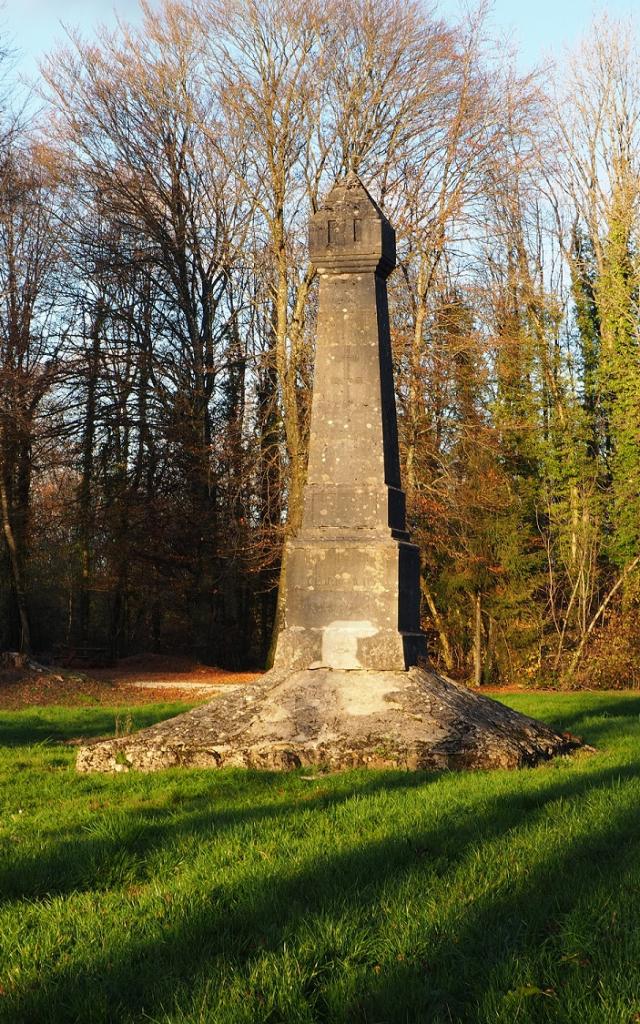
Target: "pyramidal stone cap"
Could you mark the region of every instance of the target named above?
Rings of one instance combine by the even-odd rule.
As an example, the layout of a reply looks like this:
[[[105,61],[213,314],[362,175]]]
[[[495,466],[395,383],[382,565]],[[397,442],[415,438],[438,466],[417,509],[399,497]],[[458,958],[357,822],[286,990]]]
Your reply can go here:
[[[322,208],[311,217],[309,225],[309,247],[311,260],[320,273],[375,273],[384,278],[388,276],[396,265],[395,231],[353,170],[331,190]]]

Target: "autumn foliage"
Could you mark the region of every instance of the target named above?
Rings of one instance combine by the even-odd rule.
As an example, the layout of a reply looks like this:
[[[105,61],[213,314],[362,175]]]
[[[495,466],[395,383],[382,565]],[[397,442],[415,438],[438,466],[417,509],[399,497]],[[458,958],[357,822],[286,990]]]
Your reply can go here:
[[[640,208],[640,53],[628,26],[601,21],[568,68],[521,77],[510,55],[492,45],[483,5],[454,24],[415,0],[335,4],[327,0],[166,0],[160,12],[148,8],[140,31],[123,25],[89,43],[74,35],[42,65],[41,108],[26,124],[4,110],[0,162],[0,646],[100,661],[145,651],[179,652],[229,667],[265,664],[277,617],[284,536],[299,525],[312,380],[316,281],[306,248],[305,225],[336,177],[357,170],[398,231],[399,267],[389,282],[404,481],[412,528],[423,555],[423,615],[433,659],[444,671],[474,681],[634,685],[640,673],[632,626],[638,615],[640,544],[640,400],[638,220]],[[606,650],[614,652],[614,678],[606,671]]]

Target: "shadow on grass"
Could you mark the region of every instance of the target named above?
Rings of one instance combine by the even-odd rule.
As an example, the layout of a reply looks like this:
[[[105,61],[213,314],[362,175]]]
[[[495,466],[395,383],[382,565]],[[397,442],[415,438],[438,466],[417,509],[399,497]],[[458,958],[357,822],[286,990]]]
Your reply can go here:
[[[120,719],[124,725],[131,716],[130,727],[137,731],[190,709],[191,705],[176,704],[138,706],[133,709],[112,707],[80,707],[36,708],[14,712],[0,712],[0,747],[11,747],[63,742],[75,738],[89,738],[114,735],[116,719]]]
[[[605,700],[595,694],[587,694],[589,706],[576,709],[566,707],[552,715],[545,715],[544,719],[551,727],[561,731],[569,731],[597,747],[612,741],[623,731],[627,733],[632,723],[636,726],[640,724],[640,697],[623,695],[619,698]],[[581,695],[575,698],[580,700]]]
[[[175,807],[138,808],[119,813],[117,817],[98,815],[95,824],[96,835],[92,835],[90,825],[61,842],[49,853],[38,850],[26,856],[14,856],[11,861],[0,865],[0,901],[47,898],[82,891],[103,891],[122,882],[113,866],[122,864],[128,854],[140,872],[135,880],[142,883],[148,879],[143,860],[168,844],[193,836],[202,841],[221,839],[226,831],[248,824],[256,825],[278,819],[285,830],[297,816],[305,812],[319,812],[334,809],[357,797],[421,788],[440,779],[440,774],[419,772],[390,772],[359,781],[357,786],[338,793],[311,793],[295,800],[279,800],[264,804],[259,800],[271,796],[274,788],[282,782],[280,774],[269,772],[242,772],[242,780],[251,784],[251,790],[258,800],[257,806],[212,809],[207,796],[186,797],[181,803],[207,804],[206,809],[188,811],[177,818]],[[114,831],[111,837],[99,834],[102,827]],[[233,784],[235,774],[228,779]]]
[[[232,772],[227,775],[228,786],[215,797],[228,805],[249,789],[252,795],[257,793],[258,805],[253,807],[212,809],[210,794],[178,794],[179,807],[186,812],[177,817],[175,805],[140,807],[113,814],[113,805],[107,815],[97,812],[82,829],[57,842],[52,850],[41,849],[0,863],[0,896],[3,900],[26,898],[31,899],[68,894],[75,891],[104,890],[117,886],[121,880],[120,867],[129,853],[135,859],[135,881],[146,881],[145,858],[168,843],[193,835],[215,839],[225,831],[246,824],[281,819],[285,829],[293,817],[308,809],[320,811],[343,804],[353,796],[419,788],[440,778],[439,773],[373,773],[371,779],[343,793],[316,793],[291,801],[273,800],[273,790],[283,779],[278,773],[258,772]],[[637,776],[637,766],[632,764],[595,776],[590,772],[589,781],[571,779],[542,794],[536,787],[530,795],[523,791],[509,798],[522,815],[559,796],[572,797],[587,787],[620,778],[627,779]],[[59,736],[77,736],[82,723],[85,736],[100,734],[110,723],[113,728],[114,715],[126,713],[111,709],[74,710],[69,720],[69,709],[64,708]],[[57,722],[38,712],[26,713],[9,739],[24,743],[26,736],[32,741],[44,730],[52,741]],[[561,713],[556,725],[566,727],[569,720],[574,728],[594,717],[595,711],[606,718],[602,728],[620,728],[620,705],[613,702],[569,716]],[[172,705],[136,709],[135,724],[141,728],[167,717],[176,707]],[[626,717],[640,710],[640,699],[625,702]],[[117,791],[104,794],[108,805],[117,801]],[[173,783],[183,774],[178,770],[165,776]],[[60,836],[54,824],[48,835]],[[593,727],[588,734],[588,740],[595,741]],[[268,805],[263,803],[263,794],[270,798]],[[41,836],[46,843],[48,836],[45,830]],[[125,785],[128,777],[119,779]]]
[[[635,764],[552,781],[542,790],[503,793],[484,801],[464,818],[445,809],[436,826],[417,827],[410,837],[393,834],[391,823],[384,837],[341,852],[328,847],[300,862],[258,879],[254,875],[232,886],[213,885],[205,898],[183,907],[180,919],[152,935],[133,930],[114,948],[92,951],[82,967],[56,964],[41,971],[38,990],[24,992],[12,1006],[13,1020],[59,1024],[85,1020],[87,993],[91,993],[93,1023],[153,1019],[173,1005],[175,994],[184,999],[221,965],[236,978],[248,970],[257,956],[295,948],[302,934],[307,936],[315,918],[350,915],[367,919],[372,930],[381,927],[380,908],[391,892],[409,882],[419,891],[429,864],[438,861],[452,874],[481,843],[492,842],[543,820],[551,801],[578,799],[597,789],[640,778],[640,762]],[[311,958],[304,995],[309,1011],[307,1017],[287,1017],[280,1006],[263,1013],[256,1002],[259,1024],[299,1020],[418,1024],[427,1021],[470,1021],[494,971],[525,949],[542,941],[550,919],[569,912],[582,891],[606,887],[638,854],[638,808],[614,810],[607,821],[584,838],[568,837],[562,849],[540,857],[508,892],[489,893],[456,911],[460,918],[430,940],[428,961],[397,963],[377,974],[364,957],[363,971],[349,1005],[331,1006],[326,996],[326,975]],[[225,828],[236,823],[281,816],[284,836],[290,819],[301,810],[300,802],[265,808],[247,808],[221,816],[196,814],[185,821],[138,835],[135,849],[143,851],[180,833]],[[416,789],[432,780],[401,774],[373,779],[368,793]],[[353,794],[341,793],[338,799],[324,796],[317,809],[331,809]],[[60,869],[60,859],[54,858],[48,870]],[[256,997],[247,980],[246,1000]],[[217,1017],[175,1019],[218,1021]],[[100,854],[109,857],[108,846]]]
[[[544,858],[504,893],[487,895],[469,907],[460,908],[453,938],[445,936],[435,943],[426,963],[393,964],[384,977],[374,975],[366,993],[345,1015],[345,1021],[395,1021],[394,1008],[402,1007],[403,1020],[414,1023],[439,1020],[468,1022],[495,1019],[495,1011],[482,1004],[488,994],[503,1004],[504,1020],[569,1021],[570,1010],[560,1002],[563,994],[561,989],[578,964],[557,945],[547,977],[539,959],[540,949],[551,944],[554,933],[561,930],[560,919],[569,914],[588,894],[590,907],[607,906],[607,919],[595,936],[604,960],[609,952],[613,977],[625,967],[624,954],[620,957],[620,936],[615,933],[616,906],[625,906],[624,879],[632,875],[637,885],[637,867],[640,841],[637,812],[627,807],[586,837],[564,843],[562,850]],[[534,992],[556,1002],[524,1010],[517,988],[500,992],[499,981],[526,959],[538,960],[535,977],[525,978],[524,991],[532,983]],[[597,1020],[619,1020],[612,1008],[600,1007],[601,1015],[597,1015],[598,996],[607,989],[607,979],[601,975],[591,979],[592,1004]],[[559,978],[561,991],[546,986]],[[610,993],[616,991],[617,979],[608,986]],[[575,1021],[585,1020],[579,1013],[570,1017]],[[588,968],[588,959],[579,965]]]

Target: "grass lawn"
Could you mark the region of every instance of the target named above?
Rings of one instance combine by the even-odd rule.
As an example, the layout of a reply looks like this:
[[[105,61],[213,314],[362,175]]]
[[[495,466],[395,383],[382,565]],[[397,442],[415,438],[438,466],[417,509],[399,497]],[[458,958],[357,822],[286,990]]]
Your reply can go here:
[[[303,771],[284,775],[238,771],[172,770],[154,775],[80,776],[74,772],[75,751],[63,738],[114,732],[114,710],[102,708],[37,708],[0,714],[0,1020],[17,1024],[139,1022],[230,1024],[435,1024],[455,1022],[534,1022],[631,1024],[640,1021],[640,697],[632,694],[542,694],[504,697],[510,705],[587,738],[599,751],[519,772],[444,774],[357,771],[320,778]],[[184,709],[176,705],[151,705],[119,712],[140,727]]]

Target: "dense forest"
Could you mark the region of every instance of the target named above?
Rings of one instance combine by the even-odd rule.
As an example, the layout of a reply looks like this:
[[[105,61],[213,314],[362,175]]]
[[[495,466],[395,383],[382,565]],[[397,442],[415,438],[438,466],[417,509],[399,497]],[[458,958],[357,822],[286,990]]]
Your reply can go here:
[[[455,25],[418,0],[167,0],[160,11],[148,8],[139,31],[124,24],[87,42],[75,34],[43,63],[36,97],[20,113],[5,48],[0,161],[0,646],[55,657],[115,658],[142,651],[182,651],[229,668],[266,663],[273,633],[284,537],[299,524],[312,378],[316,281],[306,248],[306,222],[338,176],[355,169],[398,230],[399,266],[389,281],[402,462],[411,526],[423,557],[423,620],[433,660],[447,673],[479,683],[529,681],[622,685],[640,682],[640,317],[640,49],[630,25],[600,19],[579,49],[560,64],[523,76],[507,47],[491,38],[483,4]]]

